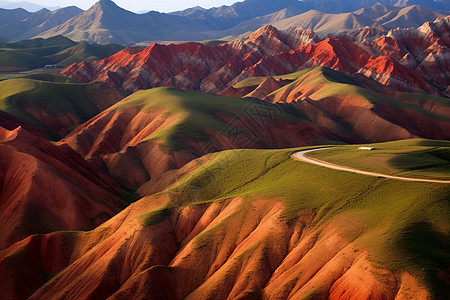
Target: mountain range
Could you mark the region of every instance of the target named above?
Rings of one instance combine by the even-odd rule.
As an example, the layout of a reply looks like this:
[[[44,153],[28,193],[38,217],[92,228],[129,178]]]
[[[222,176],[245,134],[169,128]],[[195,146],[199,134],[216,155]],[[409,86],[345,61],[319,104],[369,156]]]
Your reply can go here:
[[[401,91],[447,95],[450,82],[448,75],[450,63],[448,62],[450,26],[450,17],[432,22],[428,22],[417,28],[391,30],[387,33],[378,26],[361,28],[345,34],[321,39],[310,29],[293,28],[284,32],[279,31],[271,25],[267,25],[254,32],[247,38],[239,39],[217,46],[208,46],[198,43],[173,44],[167,45],[154,44],[143,50],[139,48],[127,48],[108,58],[98,61],[73,64],[60,73],[83,82],[103,82],[128,92],[160,86],[171,86],[186,89],[217,93],[248,77],[288,74],[308,67],[325,66],[350,74],[361,74]]]
[[[30,12],[35,12],[40,10],[46,8],[50,10],[55,10],[60,8],[62,7],[44,7],[40,5],[33,3],[25,1],[14,2],[2,0],[0,2],[0,8],[7,9],[12,9],[21,8],[26,10]]]
[[[84,41],[103,44],[110,43],[129,45],[147,41],[200,41],[241,35],[270,23],[280,29],[285,29],[291,26],[300,26],[314,30],[321,36],[371,25],[376,22],[388,29],[400,27],[417,27],[427,21],[432,21],[438,17],[446,17],[450,8],[447,1],[405,1],[401,2],[381,1],[385,5],[381,5],[378,1],[336,1],[332,2],[310,1],[285,0],[281,1],[255,0],[248,0],[231,5],[206,10],[199,7],[169,14],[152,11],[144,14],[136,14],[121,8],[110,0],[101,0],[85,12],[75,7],[62,8],[52,12],[44,9],[32,14],[21,9],[11,10],[0,10],[0,15],[5,15],[4,24],[0,23],[3,34],[0,39],[7,40],[16,40],[40,37],[47,38],[57,35],[63,35],[75,41]],[[419,2],[424,6],[404,7]],[[379,5],[368,9],[362,9],[371,5]],[[446,11],[442,12],[425,7],[429,7]]]

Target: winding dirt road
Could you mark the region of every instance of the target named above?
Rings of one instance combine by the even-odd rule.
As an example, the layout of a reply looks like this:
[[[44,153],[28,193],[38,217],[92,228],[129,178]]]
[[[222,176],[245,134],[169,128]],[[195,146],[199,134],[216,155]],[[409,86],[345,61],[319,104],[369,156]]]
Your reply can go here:
[[[316,148],[318,149],[313,149],[296,152],[290,156],[297,160],[317,165],[332,169],[344,171],[366,175],[370,176],[387,178],[406,181],[421,182],[436,183],[440,183],[449,184],[450,180],[439,180],[429,179],[411,178],[396,176],[389,175],[373,172],[364,171],[343,166],[341,166],[305,156],[305,154],[312,152],[328,149],[330,148]]]

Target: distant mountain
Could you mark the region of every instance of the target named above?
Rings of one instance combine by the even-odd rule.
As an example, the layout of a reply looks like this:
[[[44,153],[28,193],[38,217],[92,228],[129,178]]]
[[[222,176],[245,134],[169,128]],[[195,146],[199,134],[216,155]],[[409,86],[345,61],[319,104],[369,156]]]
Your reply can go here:
[[[311,9],[319,10],[319,11],[331,13],[340,13],[349,12],[357,10],[361,8],[372,6],[378,4],[397,6],[402,7],[414,5],[420,5],[432,9],[448,11],[450,10],[450,0],[303,0],[304,3],[310,5]]]
[[[0,9],[0,40],[18,40],[27,39],[35,36],[46,30],[63,23],[68,20],[79,14],[82,10],[74,6],[51,11],[47,9],[42,9],[35,13],[31,13],[21,8],[10,10]]]
[[[294,10],[300,13],[312,10],[316,10],[327,13],[343,13],[352,12],[362,8],[368,7],[381,4],[383,5],[404,7],[414,5],[419,5],[431,9],[450,11],[450,0],[392,0],[304,0],[300,1],[296,0],[281,0],[277,1],[263,0],[246,0],[229,6],[224,6],[208,9],[204,9],[200,7],[196,7],[172,13],[172,14],[192,18],[198,18],[207,20],[216,24],[218,29],[223,29],[235,26],[239,23],[257,17],[268,15],[284,9]]]
[[[305,29],[311,29],[320,36],[339,33],[376,24],[380,25],[387,29],[418,27],[428,21],[433,21],[437,18],[445,18],[446,14],[435,11],[419,6],[399,7],[380,5],[373,6],[346,13],[325,13],[314,9],[304,13],[298,14],[296,9],[285,9],[272,14],[245,21],[230,29],[219,32],[211,33],[224,37],[233,36],[237,36],[243,33],[253,31],[266,24],[270,24],[281,30],[285,30],[291,27],[301,27]]]
[[[208,9],[197,7],[168,14],[153,11],[142,14],[137,14],[119,7],[112,0],[101,0],[85,12],[75,7],[60,9],[53,12],[44,9],[32,14],[22,9],[12,10],[0,10],[0,17],[4,16],[0,22],[0,40],[18,40],[38,37],[47,38],[57,35],[63,35],[75,41],[83,41],[102,44],[115,43],[125,45],[133,45],[144,42],[189,41],[198,41],[220,39],[227,37],[244,35],[266,24],[271,24],[280,29],[296,26],[312,29],[320,35],[332,34],[371,25],[376,22],[388,29],[399,27],[417,27],[427,21],[432,21],[437,17],[445,17],[446,14],[420,6],[400,7],[411,2],[377,1],[332,1],[325,5],[325,1],[310,1],[284,0],[280,1],[258,0],[248,0],[231,5]],[[367,6],[377,4],[371,7]]]
[[[85,41],[105,44],[103,43],[133,44],[140,41],[151,40],[186,40],[195,39],[198,33],[209,29],[203,21],[191,20],[181,17],[155,12],[151,12],[144,14],[136,14],[121,8],[113,2],[109,0],[101,0],[88,10],[62,24],[42,33],[37,37],[42,37],[47,38],[56,35],[63,35],[75,41]]]
[[[230,6],[224,6],[208,9],[204,9],[200,7],[196,7],[177,12],[170,13],[173,15],[182,16],[191,19],[199,19],[204,20],[210,25],[212,29],[226,29],[234,26],[246,20],[252,19],[256,17],[270,14],[287,8],[296,10],[297,11],[303,11],[308,10],[309,6],[297,0],[281,0],[277,1],[267,0],[246,0],[241,2],[238,2]]]
[[[447,15],[429,9],[418,6],[411,6],[402,8],[379,5],[349,13],[333,14],[329,14],[313,10],[302,14],[271,23],[272,25],[281,30],[287,29],[293,26],[298,26],[312,30],[320,36],[330,34],[334,34],[371,25],[375,23],[382,25],[386,29],[417,27],[428,21],[432,21],[438,18],[445,18]]]
[[[34,3],[23,1],[17,2],[13,2],[1,0],[0,3],[0,8],[5,9],[12,9],[21,8],[26,10],[30,12],[35,12],[45,8],[45,7],[38,5]]]

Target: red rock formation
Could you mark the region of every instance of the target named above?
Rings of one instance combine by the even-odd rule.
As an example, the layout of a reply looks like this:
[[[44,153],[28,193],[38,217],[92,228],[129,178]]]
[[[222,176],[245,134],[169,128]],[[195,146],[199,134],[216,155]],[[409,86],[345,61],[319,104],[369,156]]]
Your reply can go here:
[[[206,46],[194,43],[163,45],[154,44],[141,51],[135,48],[128,48],[106,59],[91,63],[87,62],[71,65],[61,73],[84,82],[99,81],[106,82],[130,92],[160,86],[168,86],[216,93],[248,77],[287,74],[307,67],[326,66],[351,74],[359,72],[368,75],[401,91],[439,93],[445,90],[449,84],[450,51],[448,42],[450,33],[450,16],[443,20],[439,19],[432,23],[427,23],[417,29],[405,29],[391,30],[387,35],[374,39],[383,30],[373,28],[321,40],[311,31],[297,28],[281,33],[269,24],[254,32],[248,39],[238,40],[219,46]],[[394,72],[389,68],[383,69],[387,61],[381,57],[387,57],[403,66],[404,70],[397,65]]]
[[[186,115],[199,114],[198,108],[185,108],[176,113],[169,111],[174,94],[183,98],[182,108],[197,97],[206,97],[200,93],[195,95],[191,92],[162,88],[157,90],[159,99],[165,99],[167,108],[146,109],[138,106],[126,105],[129,97],[79,127],[62,141],[87,159],[101,159],[111,175],[128,188],[137,189],[152,178],[156,179],[168,171],[178,169],[190,161],[205,154],[229,149],[246,148],[284,148],[310,144],[318,138],[337,139],[348,141],[362,141],[353,138],[345,131],[334,132],[326,128],[320,128],[309,120],[299,118],[289,113],[289,107],[275,106],[258,100],[254,103],[249,100],[208,95],[211,102],[223,108],[210,108],[215,110],[209,118],[222,125],[218,129],[194,127],[186,121]],[[166,137],[157,138],[165,132],[173,130],[173,126],[188,128],[190,137],[176,132]],[[144,99],[149,105],[156,100],[150,95]],[[242,108],[233,110],[233,105]],[[172,147],[167,143],[176,143]]]
[[[89,230],[100,224],[123,209],[127,205],[118,194],[119,186],[104,172],[91,165],[66,145],[62,146],[55,146],[43,139],[37,137],[20,128],[10,131],[0,127],[0,230],[2,234],[0,238],[0,250],[15,242],[35,233],[46,233],[61,230]]]
[[[172,210],[161,210],[169,199],[163,195],[143,199],[90,233],[58,233],[47,235],[33,236],[15,244],[0,254],[0,278],[2,282],[2,296],[21,299],[36,288],[30,299],[122,299],[130,297],[152,299],[199,299],[203,298],[226,299],[250,299],[262,295],[266,298],[303,298],[312,294],[317,297],[335,299],[345,297],[363,299],[390,299],[415,296],[428,297],[430,293],[415,278],[405,271],[391,271],[376,267],[368,259],[367,251],[353,242],[366,233],[357,214],[345,214],[327,221],[319,227],[311,225],[319,218],[315,213],[307,212],[289,222],[280,221],[285,207],[279,202],[271,200],[258,200],[249,203],[241,198],[233,198],[222,202],[193,206]],[[57,274],[45,284],[47,274]],[[24,283],[20,288],[16,285],[19,281]]]

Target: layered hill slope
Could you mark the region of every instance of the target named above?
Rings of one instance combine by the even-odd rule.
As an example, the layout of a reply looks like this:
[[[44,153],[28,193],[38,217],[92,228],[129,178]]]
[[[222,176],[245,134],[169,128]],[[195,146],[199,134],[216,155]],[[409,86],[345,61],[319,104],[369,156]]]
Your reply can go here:
[[[210,46],[194,43],[164,45],[154,44],[143,50],[129,48],[110,57],[99,61],[74,64],[63,70],[62,74],[84,82],[101,81],[131,92],[142,89],[160,86],[168,86],[216,93],[248,77],[287,74],[301,69],[318,66],[325,66],[351,74],[359,73],[400,91],[440,94],[444,93],[450,84],[449,71],[449,51],[450,16],[424,25],[417,29],[396,29],[376,39],[379,30],[367,28],[366,34],[359,32],[320,40],[311,30],[293,29],[283,33],[271,26],[266,26],[254,32],[249,38],[218,46]]]
[[[449,139],[450,117],[448,110],[450,104],[447,98],[427,97],[411,94],[396,94],[391,90],[379,85],[380,93],[363,87],[364,83],[354,78],[327,68],[317,68],[286,76],[263,78],[252,78],[224,91],[229,96],[262,98],[266,101],[250,98],[245,99],[226,97],[168,88],[159,88],[137,92],[80,126],[63,140],[86,158],[100,158],[113,176],[130,189],[141,188],[137,191],[143,195],[155,190],[161,175],[181,167],[191,160],[208,153],[227,149],[246,148],[279,148],[318,143],[328,140],[349,143],[369,141],[374,142],[410,138],[419,136],[440,139]]]
[[[87,84],[83,84],[75,82],[57,82],[60,80],[68,80],[67,78],[50,75],[32,75],[22,78],[16,78],[0,81],[0,111],[10,115],[17,121],[13,122],[12,118],[1,118],[0,125],[12,129],[19,125],[26,124],[31,125],[41,132],[45,132],[45,138],[57,139],[68,134],[75,127],[85,122],[107,108],[116,103],[124,97],[124,94],[102,83]]]
[[[207,153],[228,149],[245,148],[268,148],[310,144],[317,138],[333,139],[335,134],[326,128],[322,129],[303,117],[300,113],[288,105],[272,105],[262,101],[234,98],[168,88],[159,88],[137,92],[80,126],[63,140],[86,158],[101,158],[111,174],[126,186],[133,189],[138,188],[152,178],[156,180],[162,173],[179,168],[188,162]],[[353,140],[343,129],[340,133],[340,139],[347,141]]]
[[[343,297],[363,299],[377,299],[441,298],[448,294],[448,238],[449,222],[447,198],[450,191],[448,184],[409,183],[332,170],[292,160],[289,155],[295,150],[234,150],[207,156],[186,166],[180,179],[164,193],[141,199],[107,222],[90,232],[58,232],[47,235],[30,236],[0,253],[2,292],[6,297],[22,298],[28,294],[31,299],[84,299],[144,297],[148,299],[243,299],[280,298],[284,299],[313,298],[339,299]],[[448,148],[448,143],[418,140],[382,146],[405,154],[420,153],[438,147]]]
[[[0,230],[2,234],[0,238],[0,249],[4,249],[13,243],[28,236],[39,233],[47,233],[62,230],[88,230],[92,229],[113,216],[127,205],[119,193],[119,185],[103,171],[86,162],[82,157],[66,146],[54,146],[48,141],[35,136],[20,127],[11,131],[0,127]]]

